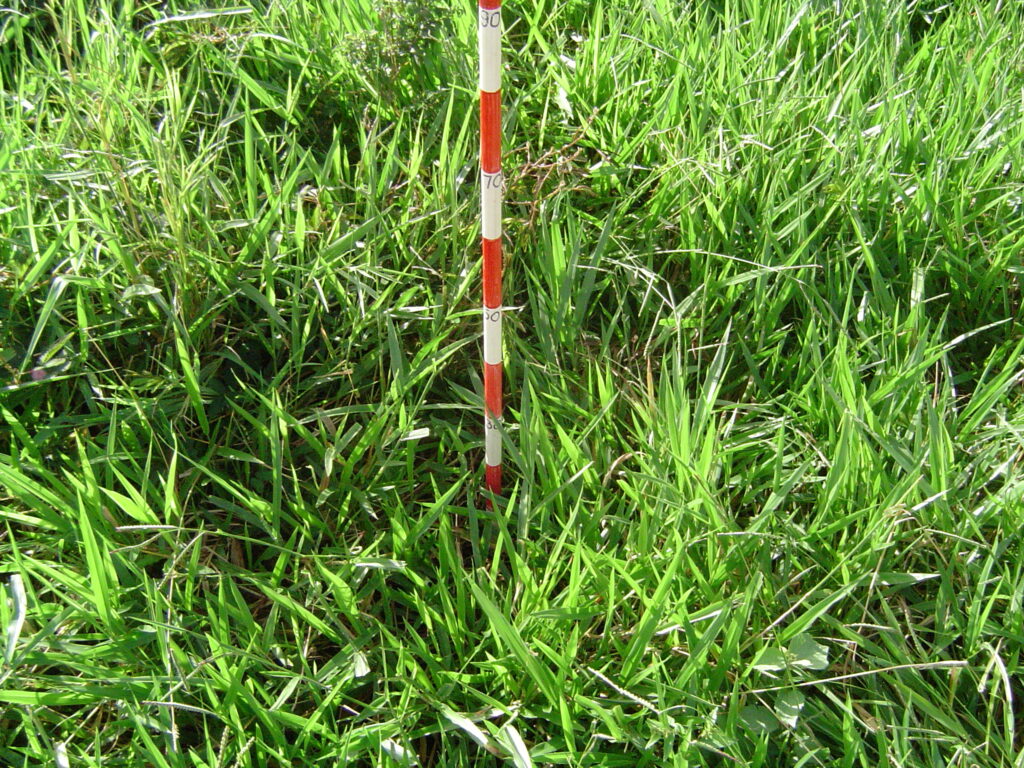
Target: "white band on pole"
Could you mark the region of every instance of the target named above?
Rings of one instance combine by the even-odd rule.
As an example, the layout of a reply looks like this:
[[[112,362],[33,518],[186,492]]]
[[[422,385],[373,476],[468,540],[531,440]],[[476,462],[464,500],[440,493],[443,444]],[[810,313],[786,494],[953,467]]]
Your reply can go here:
[[[493,365],[502,364],[502,338],[501,334],[502,318],[502,308],[489,308],[485,307],[483,311],[484,319],[483,344],[484,362]]]
[[[489,415],[485,419],[485,463],[490,466],[496,466],[501,464],[502,454],[502,446],[500,433],[497,427],[497,423]]]
[[[501,86],[501,16],[500,9],[481,9],[479,11],[479,22],[478,39],[480,68],[479,79],[480,91],[493,92],[500,90]]]
[[[487,239],[496,239],[501,237],[502,231],[501,213],[502,205],[502,190],[503,176],[500,171],[496,173],[490,173],[482,172],[481,177],[481,192],[482,236]]]

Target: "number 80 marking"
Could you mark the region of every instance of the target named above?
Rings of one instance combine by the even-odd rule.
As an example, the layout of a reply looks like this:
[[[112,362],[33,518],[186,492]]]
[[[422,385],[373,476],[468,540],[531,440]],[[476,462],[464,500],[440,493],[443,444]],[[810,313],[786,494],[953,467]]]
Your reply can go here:
[[[496,28],[500,26],[501,15],[499,10],[489,10],[480,8],[479,13],[479,18],[480,26],[486,28]]]

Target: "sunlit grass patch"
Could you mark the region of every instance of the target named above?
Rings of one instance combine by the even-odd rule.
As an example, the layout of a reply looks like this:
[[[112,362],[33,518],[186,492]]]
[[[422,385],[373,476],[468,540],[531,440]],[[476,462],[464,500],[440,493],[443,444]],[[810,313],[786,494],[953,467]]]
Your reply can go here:
[[[470,4],[347,3],[163,4],[77,2],[60,11],[22,2],[0,12],[0,727],[0,763],[121,766],[468,765],[1017,765],[1024,749],[1018,734],[1021,583],[1021,278],[1024,59],[1015,33],[1024,19],[1014,3],[790,2],[505,3],[507,497],[490,510],[482,503],[475,14]]]

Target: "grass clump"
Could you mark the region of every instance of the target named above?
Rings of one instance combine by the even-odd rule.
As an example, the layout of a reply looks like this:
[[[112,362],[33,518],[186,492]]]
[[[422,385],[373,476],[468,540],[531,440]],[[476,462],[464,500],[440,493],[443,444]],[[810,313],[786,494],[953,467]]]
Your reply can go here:
[[[0,603],[0,763],[196,767],[315,765],[826,766],[1019,765],[1024,751],[1019,735],[1022,559],[1021,275],[1024,57],[1016,38],[1022,15],[1014,3],[832,2],[543,2],[506,5],[507,316],[508,496],[490,510],[482,504],[474,19],[469,3],[147,4],[98,0],[57,10],[23,3],[0,12],[0,562],[7,596]]]

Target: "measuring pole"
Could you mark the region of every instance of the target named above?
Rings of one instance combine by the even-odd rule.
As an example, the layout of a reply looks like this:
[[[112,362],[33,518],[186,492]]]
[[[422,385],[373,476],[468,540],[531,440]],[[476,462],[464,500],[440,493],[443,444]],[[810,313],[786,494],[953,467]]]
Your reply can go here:
[[[480,149],[482,269],[484,330],[483,335],[485,423],[485,480],[487,489],[497,496],[501,491],[502,442],[498,427],[502,414],[502,254],[501,250],[503,178],[501,162],[501,0],[478,0],[478,29],[481,144]]]

